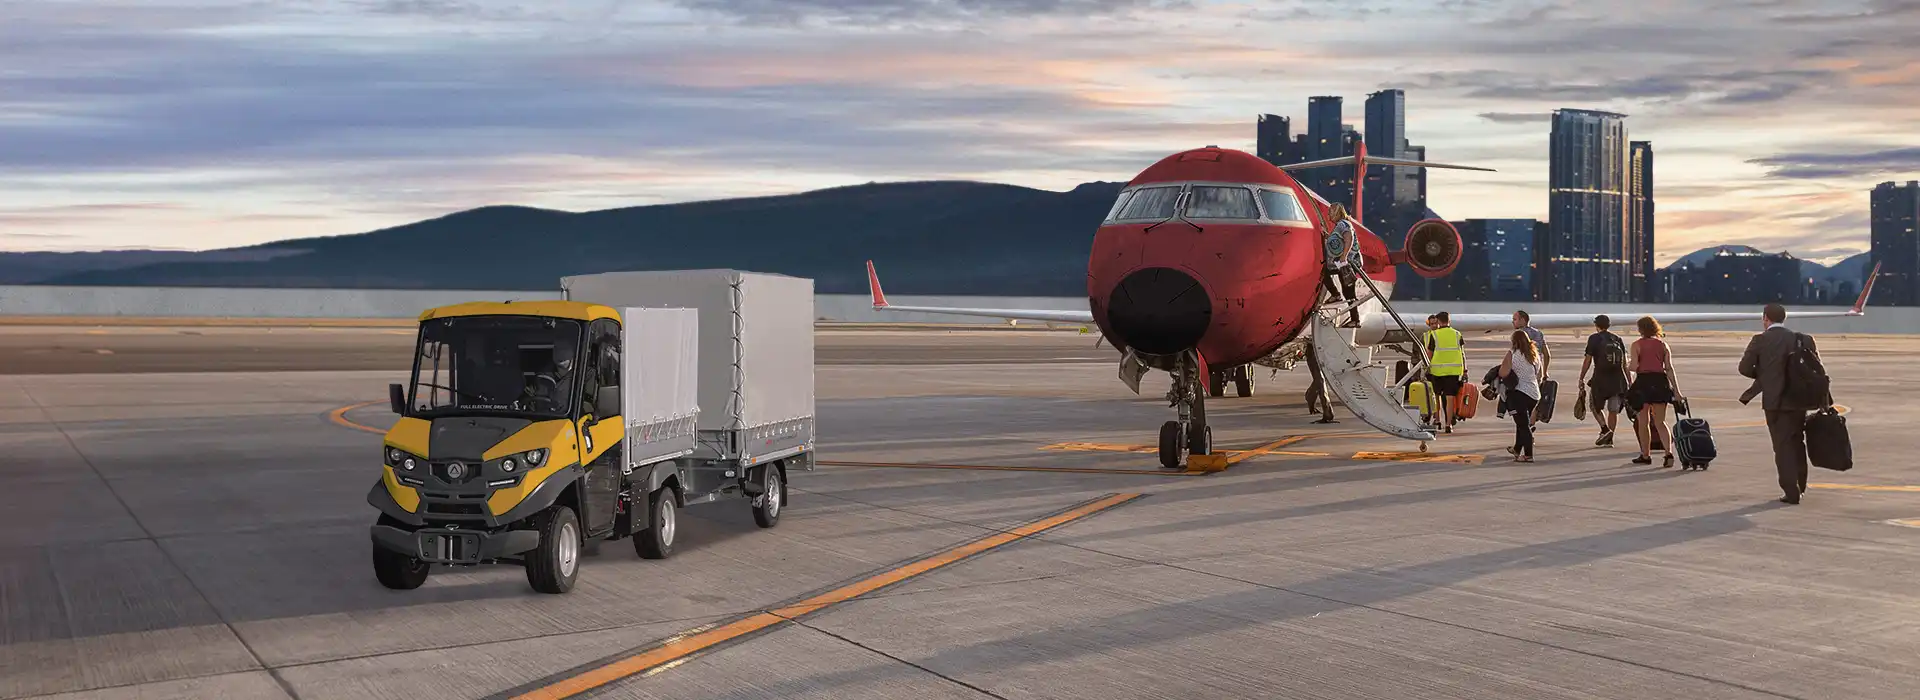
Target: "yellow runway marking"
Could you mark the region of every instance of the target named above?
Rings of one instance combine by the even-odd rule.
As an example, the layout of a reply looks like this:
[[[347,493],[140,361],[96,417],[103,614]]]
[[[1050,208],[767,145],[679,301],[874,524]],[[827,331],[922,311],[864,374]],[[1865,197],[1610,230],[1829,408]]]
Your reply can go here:
[[[1914,518],[1912,519],[1899,519],[1883,521],[1887,524],[1915,528],[1920,528],[1920,518]]]
[[[1331,456],[1325,452],[1297,451],[1285,451],[1276,448],[1296,443],[1313,436],[1290,436],[1281,440],[1248,450],[1215,449],[1212,454],[1226,457],[1233,463],[1256,456],[1265,455],[1310,456]],[[1075,442],[1048,444],[1037,449],[1044,450],[1118,452],[1148,454],[1155,454],[1158,450],[1157,446]]]
[[[1173,476],[1195,476],[1203,472],[1189,470],[1183,471],[1143,469],[1114,469],[1059,467],[991,465],[946,464],[906,463],[821,460],[816,463],[825,466],[917,469],[935,469],[1001,471],[1040,472]]]
[[[758,613],[722,626],[684,634],[646,651],[515,696],[514,700],[546,700],[572,697],[636,675],[657,673],[684,661],[697,652],[870,593],[967,558],[1078,520],[1138,498],[1140,493],[1109,495],[1045,519],[935,554],[790,605]]]
[[[1394,452],[1362,451],[1354,454],[1351,459],[1362,460],[1374,460],[1412,462],[1480,464],[1484,463],[1484,455],[1474,454],[1450,454],[1411,452]]]
[[[1287,446],[1307,439],[1312,436],[1302,435],[1295,435],[1282,438],[1245,452],[1241,452],[1227,457],[1227,463],[1231,465],[1250,458],[1270,453],[1277,448]]]
[[[1862,491],[1893,492],[1920,492],[1920,486],[1898,485],[1864,485],[1821,483],[1809,483],[1808,488],[1815,489],[1851,490]]]
[[[378,434],[385,434],[386,431],[355,422],[345,417],[346,412],[382,403],[378,401],[369,401],[337,408],[329,413],[328,418],[332,423],[348,428]]]

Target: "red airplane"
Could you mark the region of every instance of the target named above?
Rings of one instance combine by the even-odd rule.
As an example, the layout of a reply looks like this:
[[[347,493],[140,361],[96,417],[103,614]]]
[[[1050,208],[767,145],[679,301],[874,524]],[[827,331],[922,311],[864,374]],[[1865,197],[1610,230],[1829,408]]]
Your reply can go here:
[[[1404,383],[1424,375],[1424,354],[1413,350],[1419,336],[1389,305],[1397,264],[1405,263],[1424,278],[1449,275],[1462,256],[1459,232],[1445,220],[1423,219],[1408,229],[1405,250],[1389,251],[1381,238],[1359,223],[1367,165],[1484,170],[1491,169],[1366,156],[1364,144],[1356,144],[1356,155],[1276,167],[1246,152],[1209,146],[1170,155],[1142,171],[1125,186],[1094,236],[1088,264],[1088,311],[899,306],[888,304],[871,260],[866,263],[875,310],[1096,324],[1104,340],[1123,353],[1120,377],[1137,394],[1139,378],[1150,368],[1170,372],[1174,381],[1167,398],[1179,415],[1162,426],[1158,448],[1163,467],[1183,468],[1187,454],[1211,453],[1211,432],[1205,417],[1205,395],[1221,396],[1230,380],[1240,396],[1252,395],[1252,364],[1290,370],[1312,345],[1315,367],[1333,394],[1364,421],[1388,434],[1425,443],[1435,438],[1420,411],[1402,403]],[[1287,171],[1343,165],[1354,167],[1356,187],[1351,214],[1299,184]],[[1510,314],[1450,314],[1450,325],[1464,333],[1512,331]],[[1759,320],[1758,313],[1658,313],[1663,324]],[[1531,315],[1531,325],[1539,329],[1589,327],[1594,313]],[[1372,361],[1372,347],[1386,345],[1408,356],[1389,388],[1386,368]],[[1861,315],[1877,269],[1851,310],[1794,312],[1793,318]],[[1603,312],[1618,318],[1637,318],[1647,312]]]

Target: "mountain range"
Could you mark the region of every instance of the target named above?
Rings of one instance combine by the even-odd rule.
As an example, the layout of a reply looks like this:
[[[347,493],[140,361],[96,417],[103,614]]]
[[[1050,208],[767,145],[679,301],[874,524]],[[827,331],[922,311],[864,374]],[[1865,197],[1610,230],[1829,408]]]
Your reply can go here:
[[[1090,238],[1124,183],[1094,181],[1063,192],[981,182],[933,181],[856,185],[785,195],[621,208],[578,213],[519,206],[489,206],[366,233],[289,240],[214,251],[109,251],[85,253],[0,253],[0,284],[334,288],[552,290],[561,276],[605,271],[726,267],[812,277],[819,293],[865,293],[864,259],[874,259],[896,294],[1082,296]],[[1864,253],[1830,268],[1806,261],[1810,276],[1861,276]],[[1703,260],[1720,247],[1690,253],[1683,260]]]

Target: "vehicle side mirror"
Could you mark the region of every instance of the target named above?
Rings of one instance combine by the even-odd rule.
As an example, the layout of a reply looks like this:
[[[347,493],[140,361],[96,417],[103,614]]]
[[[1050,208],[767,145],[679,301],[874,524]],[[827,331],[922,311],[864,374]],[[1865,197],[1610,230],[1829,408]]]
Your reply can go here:
[[[598,389],[594,399],[594,414],[597,420],[602,420],[620,414],[622,410],[620,389],[619,385],[604,385]]]
[[[397,383],[389,384],[389,390],[390,408],[396,414],[401,415],[405,415],[406,402],[405,391],[403,385]]]

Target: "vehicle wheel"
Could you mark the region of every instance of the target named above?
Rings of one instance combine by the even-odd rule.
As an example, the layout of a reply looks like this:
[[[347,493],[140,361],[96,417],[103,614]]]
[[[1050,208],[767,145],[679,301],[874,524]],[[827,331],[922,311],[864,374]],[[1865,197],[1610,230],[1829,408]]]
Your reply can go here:
[[[400,590],[411,590],[420,587],[428,579],[431,569],[431,565],[416,558],[390,551],[373,545],[373,564],[377,579],[386,588]]]
[[[777,465],[769,465],[763,468],[766,470],[765,480],[766,492],[756,499],[753,512],[756,523],[763,528],[770,528],[776,525],[785,501],[785,485],[781,477],[781,471]]]
[[[662,487],[651,494],[649,498],[648,528],[633,537],[636,554],[647,559],[666,559],[672,554],[677,522],[674,494],[670,487]]]
[[[1163,467],[1169,469],[1179,469],[1184,467],[1186,448],[1185,432],[1178,421],[1167,421],[1161,428],[1159,439],[1159,457]]]
[[[1218,398],[1223,396],[1225,391],[1226,378],[1223,372],[1209,372],[1208,391],[1209,396]]]
[[[1190,432],[1188,444],[1188,450],[1190,454],[1199,455],[1211,455],[1211,426],[1205,426],[1199,431]]]
[[[572,509],[563,505],[557,505],[542,513],[536,525],[540,538],[539,546],[527,555],[526,566],[528,579],[533,588],[539,592],[553,594],[565,593],[571,590],[577,578],[581,552],[582,538],[578,520]]]
[[[1254,384],[1251,367],[1246,367],[1241,370],[1235,381],[1236,385],[1236,392],[1238,396],[1243,398],[1252,396]]]

